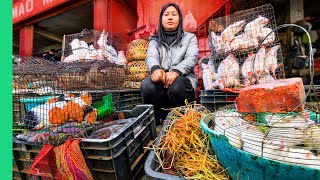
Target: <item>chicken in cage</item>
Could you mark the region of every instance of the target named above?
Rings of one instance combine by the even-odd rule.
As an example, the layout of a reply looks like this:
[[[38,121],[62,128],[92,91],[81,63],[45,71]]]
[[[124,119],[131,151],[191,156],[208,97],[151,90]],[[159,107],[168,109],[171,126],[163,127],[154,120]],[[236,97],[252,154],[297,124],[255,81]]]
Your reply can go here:
[[[15,136],[17,139],[25,141],[31,143],[46,144],[44,143],[53,144],[58,144],[69,138],[85,137],[87,132],[96,128],[99,123],[97,121],[97,117],[98,113],[97,109],[92,106],[92,96],[88,93],[83,93],[79,96],[72,94],[53,95],[42,104],[36,104],[35,98],[28,98],[33,103],[25,110],[27,111],[22,121],[25,131]]]
[[[208,90],[215,89],[221,89],[228,92],[238,92],[243,88],[250,85],[272,82],[278,79],[284,78],[284,70],[282,62],[282,53],[277,34],[275,31],[275,20],[272,6],[268,4],[259,7],[237,12],[228,16],[212,19],[209,23],[219,26],[219,28],[215,28],[209,27],[209,44],[212,54],[209,66],[214,66],[215,72],[217,79],[206,79],[205,81],[210,83],[210,87],[207,87]],[[226,24],[228,19],[231,23],[230,25]],[[223,31],[220,27],[226,27]],[[208,78],[204,74],[203,78]]]
[[[62,63],[58,64],[59,68],[56,74],[57,74],[59,86],[56,88],[66,90],[91,90],[114,89],[121,89],[125,79],[125,66],[115,64],[108,61],[86,61],[84,62],[78,62]]]
[[[213,80],[214,82],[217,78],[212,60],[211,60],[208,58],[204,58],[199,61],[201,61],[202,75],[203,83],[205,91],[206,90],[212,90],[213,88]]]
[[[320,128],[319,124],[320,118],[320,114],[312,110],[312,107],[308,107],[302,111],[297,113],[278,114],[274,113],[264,113],[248,114],[238,113],[235,106],[231,105],[221,109],[215,113],[214,122],[214,131],[227,137],[230,144],[235,147],[251,154],[261,157],[288,163],[296,164],[313,168],[320,169]]]
[[[265,27],[270,21],[268,18],[259,15],[257,18],[251,21],[246,24],[246,20],[241,20],[233,23],[225,28],[221,35],[216,34],[215,32],[210,30],[211,41],[212,49],[213,47],[213,52],[217,54],[217,55],[222,54],[244,50],[248,50],[253,49],[258,47],[259,43],[265,45],[272,44],[275,40],[275,34],[271,28]],[[268,35],[268,36],[262,43],[262,40]],[[270,35],[267,34],[271,33]]]
[[[121,65],[125,65],[125,57],[124,52],[126,44],[126,41],[117,34],[112,34],[104,30],[103,31],[93,30],[84,30],[80,33],[72,34],[64,36],[63,51],[63,56],[65,57],[62,62],[67,62],[81,61],[104,60],[117,64]]]
[[[320,105],[317,96],[315,102],[306,103],[306,96],[304,87],[301,78],[291,78],[263,84],[255,85],[245,88],[241,91],[236,99],[235,104],[226,106],[219,109],[209,119],[212,123],[213,132],[216,136],[226,136],[226,142],[234,148],[239,149],[240,154],[248,154],[254,162],[257,157],[262,169],[270,172],[267,162],[280,162],[287,166],[294,165],[303,168],[310,168],[312,172],[320,169]],[[221,162],[229,158],[223,158],[218,156]],[[235,167],[231,163],[230,166]]]
[[[201,125],[206,133],[210,135],[210,140],[214,149],[218,159],[227,171],[231,178],[250,179],[272,178],[273,179],[285,179],[298,178],[305,179],[320,178],[320,105],[317,95],[310,102],[306,103],[311,91],[316,92],[315,86],[312,82],[314,70],[310,67],[310,75],[311,79],[310,88],[306,96],[304,86],[301,78],[279,79],[276,70],[282,64],[279,60],[279,54],[281,54],[281,49],[278,43],[269,44],[262,45],[264,41],[263,38],[260,43],[262,46],[242,57],[237,52],[229,53],[227,57],[222,59],[219,65],[220,69],[217,73],[221,77],[226,74],[233,72],[229,69],[237,69],[239,65],[231,66],[232,62],[239,62],[241,74],[245,80],[244,87],[239,92],[234,104],[222,107],[217,110],[203,119]],[[290,26],[300,27],[293,24],[286,24],[274,28],[272,31],[276,32],[278,29]],[[309,53],[310,59],[310,65],[314,64],[311,49]],[[262,6],[253,9],[259,11],[267,6]],[[306,33],[310,42],[310,50],[312,46],[309,34],[303,29]],[[218,57],[212,57],[214,62],[220,61]],[[252,10],[237,13],[238,15],[247,12],[252,12]],[[226,81],[226,79],[220,78],[220,80]],[[226,66],[228,71],[223,70]]]
[[[115,92],[120,91],[125,79],[125,70],[124,66],[106,61],[98,61],[72,62],[68,63],[60,62],[52,62],[39,58],[29,57],[25,63],[13,66],[13,94],[15,95],[17,103],[15,111],[19,111],[19,119],[15,121],[20,133],[14,133],[14,137],[18,139],[29,143],[42,144],[46,143],[56,145],[62,143],[67,139],[87,136],[87,133],[96,129],[102,122],[97,119],[105,118],[113,112],[114,104],[109,102],[112,98],[102,98],[103,94],[107,92]],[[92,99],[101,101],[97,106]],[[91,94],[95,94],[93,98]]]

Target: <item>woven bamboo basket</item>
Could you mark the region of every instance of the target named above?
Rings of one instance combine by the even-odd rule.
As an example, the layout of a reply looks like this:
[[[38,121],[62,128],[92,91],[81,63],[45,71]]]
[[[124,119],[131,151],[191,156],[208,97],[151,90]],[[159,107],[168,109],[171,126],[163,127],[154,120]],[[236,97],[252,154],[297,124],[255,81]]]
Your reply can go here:
[[[144,39],[137,39],[128,44],[128,49],[126,54],[127,60],[128,61],[138,61],[145,60],[147,53],[148,45],[149,41]]]
[[[127,67],[129,72],[128,79],[129,81],[133,81],[140,82],[147,77],[148,73],[148,70],[145,61],[131,61],[133,62],[129,62]]]

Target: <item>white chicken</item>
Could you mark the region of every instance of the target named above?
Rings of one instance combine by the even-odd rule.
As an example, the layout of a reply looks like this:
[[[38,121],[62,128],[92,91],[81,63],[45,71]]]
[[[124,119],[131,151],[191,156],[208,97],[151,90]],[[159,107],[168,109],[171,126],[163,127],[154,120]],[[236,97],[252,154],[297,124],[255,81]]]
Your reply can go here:
[[[98,53],[96,49],[95,49],[93,45],[91,45],[90,44],[88,53],[85,58],[87,60],[97,60]]]
[[[259,82],[260,77],[264,74],[269,74],[269,73],[265,65],[265,63],[266,51],[264,46],[262,46],[257,53],[255,57],[256,57],[254,61],[254,75],[257,81],[258,80]]]
[[[71,49],[74,50],[81,48],[80,47],[80,43],[79,39],[76,38],[72,40],[70,44],[71,45]]]
[[[274,78],[275,79],[276,79],[276,75],[275,72],[278,67],[282,65],[280,62],[278,65],[277,52],[280,47],[280,45],[275,45],[277,46],[274,46],[267,52],[265,60],[266,68],[269,70],[267,71],[271,71]]]
[[[240,68],[237,60],[233,54],[230,54],[228,57],[221,62],[217,70],[217,75],[218,79],[214,82],[213,87],[219,86],[221,90],[222,89],[229,87],[240,85],[239,78],[240,72]]]
[[[117,52],[111,45],[109,45],[105,44],[105,55],[110,62],[112,63],[116,63],[117,61],[117,55],[118,57]]]
[[[212,90],[213,88],[213,80],[217,79],[216,78],[216,73],[212,69],[209,64],[209,63],[207,64],[203,63],[201,64],[202,68],[203,78],[203,82],[205,90]]]
[[[214,49],[217,54],[221,54],[225,52],[225,43],[222,41],[221,36],[216,35],[213,31],[211,32],[212,44]]]
[[[79,60],[77,56],[76,58],[76,55],[72,54],[68,56],[61,62],[63,62],[67,63]]]
[[[258,38],[259,33],[261,29],[262,28],[270,22],[270,20],[269,19],[262,16],[259,16],[259,17],[252,21],[247,24],[244,29],[245,34],[252,37],[253,38]]]
[[[116,63],[117,59],[117,51],[110,45],[108,45],[108,34],[105,35],[103,32],[100,36],[99,40],[97,42],[98,46],[99,44],[98,56],[103,59],[105,58],[111,62],[114,63]]]
[[[302,148],[304,147],[293,146],[287,143],[287,141],[279,140],[268,140],[264,142],[263,151],[263,157],[288,163],[296,164],[318,169],[320,169],[320,156],[313,153],[310,150],[306,149]]]
[[[304,146],[312,148],[318,151],[319,154],[320,148],[320,127],[318,126],[313,126],[309,128],[307,128],[304,130],[303,131],[303,137],[302,139]]]
[[[237,36],[236,36],[230,44],[230,47],[231,51],[246,49],[248,48],[248,38],[244,35],[246,34],[241,34]]]
[[[68,62],[76,61],[80,59],[81,59],[82,54],[81,50],[83,43],[79,43],[82,42],[78,39],[75,39],[70,43],[72,51],[72,55],[71,57],[67,56],[69,57],[65,57],[67,58],[63,61]]]
[[[83,40],[79,41],[80,40],[76,38],[69,44],[71,45],[72,53],[63,60],[63,62],[71,62],[80,60],[85,58],[89,52],[88,44],[84,41]]]
[[[222,41],[226,43],[229,42],[230,42],[235,38],[235,34],[236,34],[241,31],[243,27],[246,22],[245,20],[243,20],[235,22],[227,27],[221,34]]]
[[[80,43],[80,58],[78,59],[85,59],[85,58],[89,52],[89,47],[87,43],[84,41],[82,40],[78,43]]]
[[[62,62],[71,62],[79,60],[80,53],[79,49],[80,51],[80,43],[79,39],[76,38],[72,40],[70,44],[72,52],[69,56],[65,57]]]
[[[320,169],[320,155],[317,155],[307,149],[297,148],[288,148],[287,154],[286,152],[284,161],[286,162],[295,164],[309,167],[311,168]]]
[[[275,81],[274,77],[273,77],[269,74],[262,74],[259,79],[258,82],[260,84],[267,83]]]
[[[125,51],[118,51],[117,64],[122,65],[126,65],[126,58],[124,52]]]
[[[258,127],[253,125],[249,125],[241,134],[240,139],[243,145],[242,144],[242,149],[247,152],[260,156],[262,155],[262,143],[265,137],[265,136]]]
[[[254,76],[252,75],[254,75],[253,70],[253,64],[254,54],[252,53],[250,53],[243,64],[241,70],[242,77],[244,78],[244,83],[245,85],[249,85],[254,84],[256,80]]]
[[[267,44],[273,43],[275,40],[275,33],[271,31],[273,30],[269,28],[261,28],[259,34],[258,32],[258,37],[261,41],[260,42],[268,35],[268,37],[264,40],[262,44],[264,45]],[[270,35],[268,34],[271,33]]]
[[[252,38],[251,36],[247,36],[246,34],[247,40],[247,44],[248,42],[247,47],[250,48],[254,48],[258,47],[259,43],[258,39],[256,38]]]

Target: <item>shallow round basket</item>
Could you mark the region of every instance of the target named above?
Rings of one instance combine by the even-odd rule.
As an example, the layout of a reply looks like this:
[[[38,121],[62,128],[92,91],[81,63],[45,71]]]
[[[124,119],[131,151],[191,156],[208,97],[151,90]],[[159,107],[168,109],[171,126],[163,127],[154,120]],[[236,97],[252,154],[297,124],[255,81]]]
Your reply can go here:
[[[137,40],[133,40],[130,44],[129,42],[126,55],[127,61],[138,61],[145,60],[147,53],[148,45],[149,41],[144,39],[135,39]]]
[[[289,164],[273,160],[263,158],[244,151],[233,146],[229,142],[228,138],[226,136],[217,133],[210,128],[214,123],[213,120],[213,114],[209,114],[201,119],[200,124],[204,132],[210,136],[210,140],[211,146],[215,153],[219,161],[226,170],[232,179],[307,179],[320,179],[320,170],[293,164]]]

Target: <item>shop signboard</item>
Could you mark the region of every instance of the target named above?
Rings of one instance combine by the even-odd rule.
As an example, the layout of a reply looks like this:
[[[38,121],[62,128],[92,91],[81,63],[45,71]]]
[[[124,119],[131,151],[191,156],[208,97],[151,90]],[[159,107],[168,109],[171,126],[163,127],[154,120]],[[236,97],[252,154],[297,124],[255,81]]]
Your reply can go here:
[[[17,23],[21,21],[34,16],[52,8],[71,0],[20,0],[14,2],[12,8],[12,12],[13,24]]]

